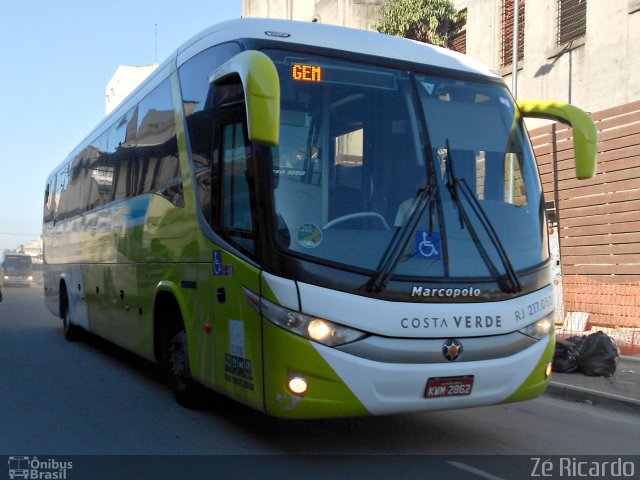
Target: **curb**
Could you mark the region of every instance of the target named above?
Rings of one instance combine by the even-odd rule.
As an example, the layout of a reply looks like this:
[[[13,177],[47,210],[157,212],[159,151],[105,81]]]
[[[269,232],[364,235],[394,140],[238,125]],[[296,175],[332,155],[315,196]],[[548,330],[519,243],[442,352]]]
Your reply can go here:
[[[640,413],[640,400],[616,395],[576,386],[550,381],[549,385],[545,393],[557,397],[582,403],[589,402],[596,406],[605,406],[620,411],[636,413]]]
[[[620,356],[619,364],[621,362],[627,362],[635,364],[640,364],[640,356]]]

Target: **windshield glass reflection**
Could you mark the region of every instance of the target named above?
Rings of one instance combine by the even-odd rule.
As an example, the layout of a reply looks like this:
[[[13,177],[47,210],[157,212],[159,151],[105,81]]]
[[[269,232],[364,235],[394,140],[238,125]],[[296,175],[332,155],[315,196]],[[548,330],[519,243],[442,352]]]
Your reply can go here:
[[[378,272],[397,231],[411,217],[421,190],[431,183],[438,187],[434,202],[426,209],[393,271],[395,275],[414,277],[495,277],[477,249],[480,241],[501,275],[506,273],[497,249],[471,210],[469,214],[479,238],[475,241],[460,219],[460,212],[446,186],[447,160],[455,158],[456,176],[465,181],[491,222],[516,270],[536,266],[548,256],[542,233],[543,217],[540,186],[531,149],[508,91],[500,85],[453,80],[327,58],[267,50],[278,69],[282,88],[280,145],[273,149],[272,182],[278,229],[277,244],[291,254],[324,263],[370,272]]]

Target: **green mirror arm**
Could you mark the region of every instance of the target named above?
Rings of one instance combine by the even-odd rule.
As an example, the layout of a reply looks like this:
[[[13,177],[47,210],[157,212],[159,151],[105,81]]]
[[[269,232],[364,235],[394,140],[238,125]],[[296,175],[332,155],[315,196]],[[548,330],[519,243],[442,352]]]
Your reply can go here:
[[[567,103],[547,100],[517,100],[517,105],[523,117],[539,118],[559,121],[570,125],[573,130],[573,140],[574,146],[576,178],[581,179],[592,178],[596,172],[596,160],[598,144],[598,133],[593,121],[587,113],[577,107]]]
[[[239,77],[243,86],[246,104],[248,135],[250,140],[263,143],[272,146],[278,145],[279,141],[280,111],[280,84],[278,74],[275,65],[265,54],[253,50],[249,50],[236,55],[216,70],[209,78],[210,83],[221,84],[235,76]]]

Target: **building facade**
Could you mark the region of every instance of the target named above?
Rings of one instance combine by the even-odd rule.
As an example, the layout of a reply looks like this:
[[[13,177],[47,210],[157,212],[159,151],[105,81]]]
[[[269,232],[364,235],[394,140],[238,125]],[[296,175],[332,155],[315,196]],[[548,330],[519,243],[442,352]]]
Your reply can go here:
[[[520,9],[523,13],[523,53],[518,70],[518,97],[549,98],[571,102],[586,110],[594,112],[640,99],[640,48],[640,0],[601,1],[593,0],[520,0]],[[513,0],[457,0],[456,7],[467,9],[467,54],[490,65],[503,74],[505,80],[511,86],[511,72],[512,32],[510,32],[513,16],[508,14],[509,9],[513,9]],[[505,58],[504,50],[510,53]]]
[[[379,20],[379,10],[385,0],[243,0],[242,17],[278,18],[333,24],[368,30]]]
[[[120,65],[108,83],[105,92],[106,103],[105,104],[105,110],[107,115],[113,110],[139,85],[159,66],[156,63],[150,65],[142,66]]]
[[[517,96],[521,98],[549,98],[573,103],[590,112],[594,112],[640,99],[640,0],[598,1],[594,0],[519,0],[520,58],[517,73]],[[467,25],[455,48],[491,66],[502,75],[508,85],[512,84],[513,0],[453,0],[458,11],[467,10]],[[379,21],[379,12],[384,0],[243,0],[243,17],[260,17],[315,21],[371,30],[372,25]]]

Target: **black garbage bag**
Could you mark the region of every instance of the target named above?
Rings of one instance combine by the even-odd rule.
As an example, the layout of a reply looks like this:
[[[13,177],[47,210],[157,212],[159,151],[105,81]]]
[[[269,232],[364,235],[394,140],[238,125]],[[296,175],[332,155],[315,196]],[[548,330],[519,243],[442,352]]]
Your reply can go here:
[[[576,356],[576,350],[572,343],[559,340],[556,343],[553,361],[553,371],[560,373],[572,373],[578,371],[578,364]]]
[[[567,337],[564,341],[572,346],[576,353],[576,354],[584,340],[588,336],[585,335],[581,336],[572,336],[568,338]]]
[[[586,337],[581,344],[577,353],[577,357],[579,369],[586,375],[593,376],[611,376],[615,373],[620,354],[618,347],[613,339],[603,332],[599,331]]]

